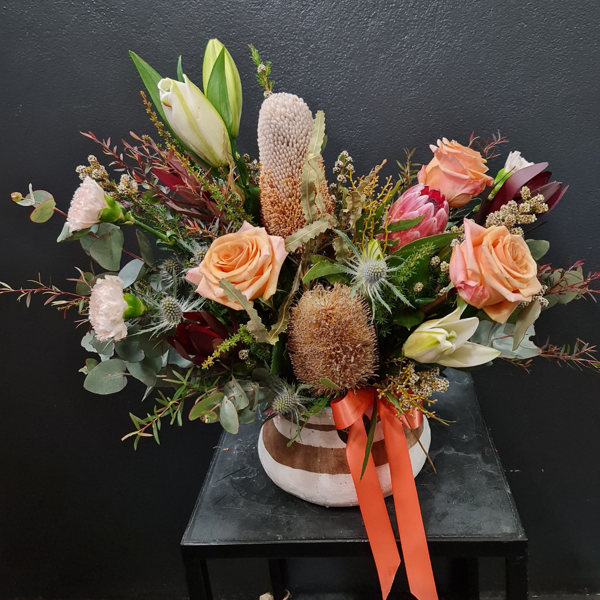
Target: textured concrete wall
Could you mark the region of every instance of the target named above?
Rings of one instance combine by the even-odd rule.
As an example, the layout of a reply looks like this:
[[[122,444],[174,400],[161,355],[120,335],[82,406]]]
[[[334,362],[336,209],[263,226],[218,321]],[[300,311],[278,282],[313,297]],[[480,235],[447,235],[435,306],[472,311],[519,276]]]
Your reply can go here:
[[[15,285],[38,274],[59,284],[85,262],[76,244],[54,245],[59,222],[38,227],[28,222],[26,211],[9,203],[9,193],[28,186],[51,190],[64,208],[79,180],[73,169],[98,149],[76,132],[92,130],[100,137],[122,138],[130,131],[151,132],[138,97],[140,85],[126,50],[133,49],[164,75],[174,75],[177,55],[182,54],[185,73],[199,82],[203,45],[216,35],[228,46],[240,69],[246,94],[239,148],[256,155],[255,130],[262,94],[256,84],[245,44],[253,42],[274,65],[275,90],[295,93],[326,114],[329,142],[325,155],[329,170],[337,152],[347,148],[361,173],[386,157],[390,174],[406,148],[418,147],[417,159],[430,160],[428,145],[442,135],[465,142],[472,131],[486,137],[499,129],[528,160],[549,162],[556,177],[572,187],[538,234],[553,241],[548,260],[562,265],[583,257],[590,268],[599,270],[598,137],[599,58],[597,30],[600,12],[598,2],[413,0],[377,2],[271,0],[189,1],[9,1],[2,3],[0,23],[1,112],[1,279]],[[132,597],[137,594],[176,597],[186,594],[177,546],[219,434],[217,428],[192,425],[163,434],[163,447],[143,443],[136,454],[118,438],[129,430],[127,411],[140,412],[138,394],[133,385],[116,397],[94,397],[83,391],[77,370],[86,358],[75,329],[37,299],[30,310],[2,297],[0,327],[3,381],[0,446],[0,543],[1,597]],[[506,363],[476,375],[478,392],[531,541],[531,584],[534,589],[600,590],[599,376],[541,363],[534,364],[531,375]],[[595,344],[600,341],[599,309],[590,301],[553,309],[539,320],[540,341],[571,342],[578,336]]]

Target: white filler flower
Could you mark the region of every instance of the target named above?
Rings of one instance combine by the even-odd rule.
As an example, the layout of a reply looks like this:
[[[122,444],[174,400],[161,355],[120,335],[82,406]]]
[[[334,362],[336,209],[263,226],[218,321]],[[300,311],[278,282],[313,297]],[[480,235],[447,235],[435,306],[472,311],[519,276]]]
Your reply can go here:
[[[108,275],[97,281],[92,290],[89,306],[89,317],[97,339],[104,342],[111,340],[117,341],[126,337],[127,333],[127,328],[124,321],[124,314],[128,307],[123,294],[123,280],[117,276]]]
[[[108,207],[105,197],[105,192],[96,181],[89,177],[86,177],[75,192],[67,216],[67,225],[71,233],[91,227],[99,222],[102,211]]]

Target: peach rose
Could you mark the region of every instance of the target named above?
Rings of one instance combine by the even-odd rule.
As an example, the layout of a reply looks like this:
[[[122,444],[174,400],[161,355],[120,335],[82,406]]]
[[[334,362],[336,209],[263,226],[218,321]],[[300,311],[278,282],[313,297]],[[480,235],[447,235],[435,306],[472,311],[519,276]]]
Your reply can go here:
[[[454,248],[450,262],[449,272],[451,280],[461,297],[469,304],[484,310],[495,322],[504,323],[521,301],[531,301],[532,296],[539,293],[542,287],[537,278],[537,265],[531,254],[528,246],[522,236],[511,234],[505,226],[495,226],[487,229],[468,220],[464,219],[465,240]]]
[[[418,182],[440,190],[445,196],[451,208],[457,208],[466,204],[469,200],[482,192],[486,186],[490,186],[494,179],[484,174],[489,170],[485,165],[486,161],[479,152],[464,146],[455,141],[449,142],[447,138],[437,141],[438,146],[430,145],[435,156],[428,165],[423,165],[418,175]]]
[[[249,301],[262,296],[266,300],[275,294],[280,271],[287,254],[283,237],[267,235],[265,228],[251,226],[246,221],[237,232],[225,235],[215,240],[210,247],[200,265],[189,270],[185,278],[197,287],[196,291],[199,295],[237,310],[244,310],[240,303],[230,301],[224,291],[219,286],[219,280],[225,279],[238,288]]]

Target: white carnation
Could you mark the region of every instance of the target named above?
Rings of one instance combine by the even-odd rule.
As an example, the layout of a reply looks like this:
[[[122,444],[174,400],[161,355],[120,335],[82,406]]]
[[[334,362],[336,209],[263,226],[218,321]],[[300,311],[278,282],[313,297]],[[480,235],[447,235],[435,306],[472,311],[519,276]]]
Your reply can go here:
[[[529,166],[535,164],[524,159],[521,155],[520,151],[511,151],[508,156],[504,168],[505,173],[509,172],[513,173],[522,169]]]
[[[99,222],[101,212],[107,207],[104,191],[99,184],[90,177],[86,177],[75,192],[67,216],[67,223],[70,233],[91,227]]]
[[[89,307],[89,317],[97,339],[104,342],[110,340],[117,341],[126,337],[127,331],[123,316],[128,307],[123,295],[123,280],[117,276],[107,275],[102,279],[98,280],[92,289]]]

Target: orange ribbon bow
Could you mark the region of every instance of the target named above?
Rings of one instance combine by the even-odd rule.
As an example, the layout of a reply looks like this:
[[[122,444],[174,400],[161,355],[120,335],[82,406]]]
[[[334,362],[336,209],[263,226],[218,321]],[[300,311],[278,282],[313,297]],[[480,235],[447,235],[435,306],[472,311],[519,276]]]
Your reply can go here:
[[[401,560],[372,456],[370,456],[362,480],[361,475],[367,444],[367,437],[362,417],[377,400],[391,476],[393,494],[399,533],[410,591],[419,600],[438,600],[412,468],[404,427],[415,429],[420,426],[423,416],[418,410],[415,417],[406,414],[399,419],[394,408],[385,400],[375,399],[375,391],[372,387],[349,391],[345,397],[333,401],[331,405],[335,424],[338,430],[349,428],[346,452],[362,515],[376,565],[384,600],[388,597]]]

